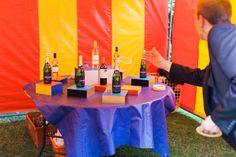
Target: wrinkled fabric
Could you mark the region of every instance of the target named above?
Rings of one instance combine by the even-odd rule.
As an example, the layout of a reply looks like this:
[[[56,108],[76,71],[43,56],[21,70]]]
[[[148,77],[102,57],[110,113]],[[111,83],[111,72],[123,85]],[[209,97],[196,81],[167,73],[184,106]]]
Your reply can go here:
[[[83,98],[79,98],[67,97],[65,93],[53,96],[47,96],[35,94],[35,83],[31,83],[23,87],[31,97],[34,102],[45,118],[59,129],[64,139],[67,157],[90,157],[109,156],[115,154],[115,149],[120,146],[125,145],[133,146],[139,148],[147,148],[151,149],[162,156],[169,156],[168,136],[167,135],[166,118],[169,113],[175,109],[175,97],[173,92],[170,87],[167,87],[165,91],[159,92],[151,90],[151,87],[146,87],[142,88],[142,92],[138,96],[128,95],[126,101],[126,105],[108,104],[102,104],[102,92],[97,92],[92,96],[87,99]],[[63,87],[66,88],[67,84]]]

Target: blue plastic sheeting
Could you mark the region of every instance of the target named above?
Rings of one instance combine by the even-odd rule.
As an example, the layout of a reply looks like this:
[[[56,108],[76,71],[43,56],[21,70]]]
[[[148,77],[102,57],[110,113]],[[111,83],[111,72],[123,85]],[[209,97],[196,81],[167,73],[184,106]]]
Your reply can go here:
[[[25,90],[30,96],[44,116],[49,122],[57,126],[61,133],[64,139],[67,157],[90,157],[109,156],[115,154],[115,149],[120,146],[125,145],[133,146],[139,148],[149,148],[164,157],[169,155],[169,149],[166,122],[166,118],[169,113],[175,109],[175,97],[173,92],[170,87],[167,87],[165,91],[160,92],[154,91],[149,87],[143,87],[141,92],[138,96],[128,95],[126,101],[126,105],[108,104],[102,104],[102,92],[97,92],[92,96],[87,99],[85,98],[79,98],[67,97],[65,93],[53,96],[47,96],[35,94],[35,84],[32,83],[25,86]],[[130,84],[130,79],[125,79],[124,84]],[[63,87],[65,88],[71,84],[71,81]]]

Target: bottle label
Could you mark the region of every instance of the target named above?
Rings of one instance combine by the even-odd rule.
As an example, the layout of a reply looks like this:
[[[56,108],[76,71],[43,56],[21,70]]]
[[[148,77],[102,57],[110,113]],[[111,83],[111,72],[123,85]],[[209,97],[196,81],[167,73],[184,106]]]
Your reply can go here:
[[[118,83],[119,84],[113,83],[112,86],[112,92],[115,93],[120,93],[121,89],[121,85]]]
[[[44,83],[51,83],[52,78],[51,75],[44,75]]]
[[[99,64],[99,55],[93,55],[92,58],[92,64]]]
[[[107,78],[108,76],[108,74],[107,69],[100,69],[100,76],[99,74],[100,78]]]
[[[84,78],[77,78],[77,79],[76,83],[77,81],[76,86],[79,87],[84,87],[85,86],[85,82]]]
[[[118,89],[122,88],[121,87],[121,85],[119,84],[113,84],[113,88]]]
[[[80,78],[79,82],[81,83],[79,84],[84,84],[85,83],[85,79],[84,78]]]
[[[146,78],[146,71],[140,71],[140,78]]]
[[[59,67],[52,67],[52,72],[54,73],[59,72]]]
[[[121,87],[120,76],[118,75],[116,76],[114,76],[112,82],[112,90],[118,92],[116,91],[120,91]],[[116,71],[114,72],[118,72],[120,71]]]
[[[50,80],[51,78],[51,76],[44,76],[45,81],[46,80]]]
[[[93,55],[92,58],[92,60],[99,60],[99,55]]]
[[[99,63],[99,61],[92,61],[93,66],[94,65],[98,65]]]
[[[146,75],[146,71],[140,71],[140,74]]]

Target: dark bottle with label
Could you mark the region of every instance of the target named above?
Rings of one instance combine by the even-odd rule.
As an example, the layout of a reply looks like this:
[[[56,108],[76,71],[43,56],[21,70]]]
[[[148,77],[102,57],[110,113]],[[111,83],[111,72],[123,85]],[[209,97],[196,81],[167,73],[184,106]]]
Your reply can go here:
[[[115,65],[115,70],[112,77],[112,93],[120,93],[121,91],[121,76],[118,66],[117,62]]]
[[[48,55],[46,58],[46,62],[44,66],[43,73],[43,78],[44,84],[50,84],[52,80],[52,76],[51,72],[52,74],[51,67],[49,61]]]
[[[83,56],[79,56],[79,65],[76,71],[75,79],[75,83],[77,88],[83,88],[85,85],[85,74],[83,66],[82,57]]]
[[[114,65],[116,65],[117,63],[118,69],[119,67],[120,63],[119,65],[120,61],[120,56],[119,51],[117,45],[115,48],[114,57],[113,55],[114,61]],[[121,70],[120,72],[121,80],[123,79]]]
[[[144,57],[141,59],[140,70],[140,78],[146,78],[147,76],[147,71],[146,73],[147,69],[146,59]],[[143,53],[144,55],[145,51],[145,49]]]
[[[100,79],[100,85],[107,85],[107,80],[108,74],[106,65],[105,61],[105,57],[102,58],[102,63],[100,67],[99,73]]]

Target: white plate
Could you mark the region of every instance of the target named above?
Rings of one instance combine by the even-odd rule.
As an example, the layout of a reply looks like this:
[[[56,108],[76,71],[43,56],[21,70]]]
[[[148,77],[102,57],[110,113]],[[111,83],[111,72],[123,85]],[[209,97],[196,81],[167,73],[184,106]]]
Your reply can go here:
[[[158,91],[164,91],[166,88],[166,86],[162,84],[154,84],[152,88],[153,90]]]
[[[199,125],[196,129],[196,132],[201,135],[207,137],[215,138],[218,137],[222,136],[222,132],[221,131],[217,133],[213,134],[208,134],[204,133],[201,131],[201,127]]]

